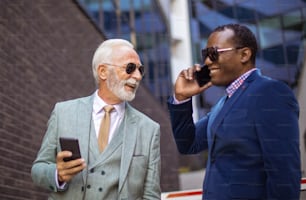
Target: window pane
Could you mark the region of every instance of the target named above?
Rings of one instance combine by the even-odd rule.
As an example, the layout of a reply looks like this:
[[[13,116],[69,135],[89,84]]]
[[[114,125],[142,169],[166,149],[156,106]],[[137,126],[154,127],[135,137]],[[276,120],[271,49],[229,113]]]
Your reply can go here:
[[[268,19],[262,20],[259,23],[260,44],[260,46],[263,48],[268,48],[273,46],[278,45],[282,43],[282,35],[280,19],[279,17],[276,17]]]

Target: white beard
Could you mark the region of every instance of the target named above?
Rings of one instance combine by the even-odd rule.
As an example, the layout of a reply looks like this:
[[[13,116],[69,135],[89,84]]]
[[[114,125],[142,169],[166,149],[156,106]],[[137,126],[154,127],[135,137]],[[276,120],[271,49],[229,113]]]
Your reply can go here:
[[[113,69],[109,68],[110,73],[108,78],[106,82],[107,86],[112,93],[114,94],[123,101],[131,101],[135,98],[136,92],[139,86],[139,82],[134,79],[131,78],[127,80],[119,80],[119,79],[116,73]],[[131,84],[136,85],[134,90],[132,91],[126,91],[124,87],[125,85],[126,84]]]

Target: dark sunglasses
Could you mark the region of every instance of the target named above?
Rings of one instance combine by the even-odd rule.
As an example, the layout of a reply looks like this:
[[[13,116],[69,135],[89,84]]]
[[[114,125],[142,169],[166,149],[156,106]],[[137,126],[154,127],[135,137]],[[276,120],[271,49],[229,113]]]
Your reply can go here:
[[[224,48],[220,49],[217,47],[209,47],[205,49],[202,49],[201,51],[203,62],[204,64],[207,57],[209,57],[209,59],[213,62],[217,61],[219,57],[219,54],[223,52],[239,49],[244,48],[242,47],[238,47]]]
[[[144,66],[140,65],[138,68],[137,65],[134,63],[129,63],[125,66],[121,66],[108,63],[103,63],[103,64],[112,66],[121,67],[125,68],[125,70],[127,74],[131,74],[137,69],[138,69],[142,77],[143,75],[144,77],[145,72],[144,70]]]

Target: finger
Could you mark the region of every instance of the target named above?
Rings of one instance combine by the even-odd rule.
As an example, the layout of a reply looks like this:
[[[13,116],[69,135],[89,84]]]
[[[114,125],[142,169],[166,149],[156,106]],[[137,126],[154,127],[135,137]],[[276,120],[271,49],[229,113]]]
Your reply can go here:
[[[74,168],[78,166],[83,165],[85,164],[85,160],[82,158],[78,159],[65,162],[61,159],[63,158],[59,158],[59,160],[56,164],[57,169],[58,173],[61,173],[63,171],[68,170],[72,168]]]
[[[195,71],[200,71],[202,67],[200,64],[195,64],[194,67]]]
[[[67,174],[74,175],[78,173],[83,170],[86,166],[86,163],[84,162],[79,165],[74,166],[74,167],[67,170]]]
[[[180,75],[185,78],[186,78],[188,74],[187,73],[187,69],[185,69],[181,71]]]
[[[191,67],[187,69],[187,79],[189,80],[193,80],[194,76],[194,74],[195,68],[193,67]]]
[[[80,172],[81,171],[86,167],[86,164],[84,163],[80,165],[78,165],[73,167],[62,171],[61,175],[66,176],[73,176]]]
[[[58,177],[59,181],[64,182],[68,182],[74,176],[81,171],[86,167],[86,164],[84,160],[82,159],[77,159],[77,160],[66,162],[66,163],[62,165],[62,168],[58,168]]]
[[[57,162],[58,162],[62,161],[63,163],[63,159],[69,157],[73,156],[72,155],[72,152],[68,151],[60,151],[62,152],[58,152],[57,156],[56,160],[57,158]]]
[[[85,164],[85,160],[82,158],[78,159],[77,159],[65,162],[65,167],[66,169],[75,168],[77,166],[81,166],[79,165]]]
[[[207,83],[200,88],[201,92],[207,89],[213,85],[211,82],[209,82]]]
[[[196,70],[194,66],[189,68],[188,68],[181,71],[180,76],[182,76],[187,80],[193,80],[194,78],[194,74],[195,70]]]

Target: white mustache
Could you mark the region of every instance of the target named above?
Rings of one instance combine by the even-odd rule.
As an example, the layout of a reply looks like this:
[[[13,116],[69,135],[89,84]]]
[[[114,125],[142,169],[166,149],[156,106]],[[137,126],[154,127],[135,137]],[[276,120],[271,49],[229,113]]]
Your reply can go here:
[[[134,79],[129,79],[125,81],[125,84],[134,85],[137,87],[139,86],[139,81],[137,81]]]

